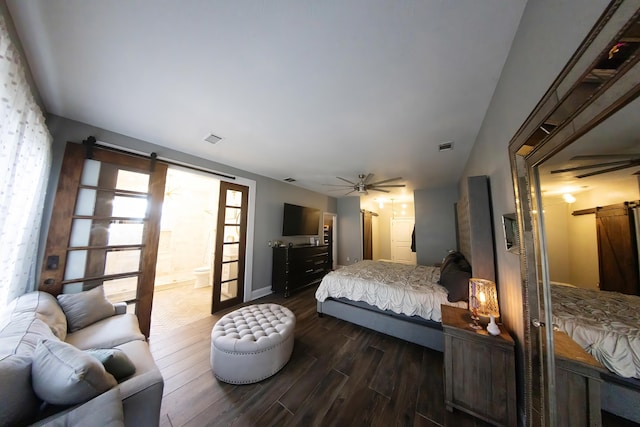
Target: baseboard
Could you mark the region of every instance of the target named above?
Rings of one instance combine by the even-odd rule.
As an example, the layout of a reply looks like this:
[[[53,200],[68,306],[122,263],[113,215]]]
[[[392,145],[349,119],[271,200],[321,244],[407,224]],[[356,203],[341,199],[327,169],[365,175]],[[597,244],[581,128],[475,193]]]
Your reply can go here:
[[[250,301],[269,295],[272,294],[272,290],[270,286],[266,287],[264,287],[260,289],[254,290],[251,293]]]

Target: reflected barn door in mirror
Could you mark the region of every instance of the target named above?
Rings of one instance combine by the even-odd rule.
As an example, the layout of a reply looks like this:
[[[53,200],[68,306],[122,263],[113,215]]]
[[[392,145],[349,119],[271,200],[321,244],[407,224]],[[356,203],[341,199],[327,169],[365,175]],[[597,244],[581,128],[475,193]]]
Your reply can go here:
[[[567,404],[565,377],[559,373],[568,366],[585,368],[584,361],[597,356],[593,346],[582,346],[577,349],[585,355],[581,362],[572,354],[567,360],[565,352],[556,367],[556,355],[567,347],[556,349],[552,324],[565,329],[557,332],[569,336],[571,330],[557,315],[561,310],[556,304],[560,294],[572,299],[572,306],[591,305],[588,317],[574,312],[573,330],[590,323],[607,323],[598,314],[622,310],[603,307],[614,302],[602,302],[603,291],[599,290],[600,274],[595,212],[604,202],[587,183],[589,178],[609,179],[619,172],[635,178],[635,192],[638,188],[637,174],[640,152],[636,130],[628,130],[639,121],[637,109],[624,119],[626,107],[633,108],[640,89],[640,68],[637,57],[640,44],[639,1],[613,1],[599,21],[510,143],[509,148],[517,206],[523,291],[528,305],[525,309],[525,376],[525,395],[528,424],[565,425],[600,425],[599,404],[602,400],[605,410],[630,419],[639,416],[640,387],[630,385],[621,374],[607,380],[607,375],[614,375],[609,366],[601,367],[598,362],[589,366],[571,391],[571,404]],[[622,118],[612,131],[601,130],[599,125],[610,118],[615,121],[619,110]],[[632,193],[616,195],[614,204],[635,198]],[[607,196],[621,193],[622,184],[612,184]],[[593,397],[600,392],[599,369],[603,369],[602,399]],[[620,357],[640,360],[631,350]],[[541,421],[534,418],[538,408],[545,417]],[[589,292],[597,293],[593,300],[584,297]],[[616,293],[616,298],[626,300],[629,296]],[[592,209],[591,214],[581,215],[583,209]],[[624,131],[633,134],[633,139],[625,138]],[[582,239],[574,240],[574,230]],[[568,342],[581,343],[575,337]],[[640,310],[624,310],[628,314]],[[581,316],[585,323],[576,323]]]

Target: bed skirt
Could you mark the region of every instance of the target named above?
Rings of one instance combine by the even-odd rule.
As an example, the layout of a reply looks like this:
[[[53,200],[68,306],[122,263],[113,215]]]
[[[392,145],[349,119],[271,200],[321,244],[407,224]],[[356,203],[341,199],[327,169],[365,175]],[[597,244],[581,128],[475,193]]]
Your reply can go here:
[[[347,300],[338,300],[329,298],[323,302],[317,301],[317,311],[319,315],[328,315],[401,339],[438,351],[443,352],[444,348],[444,341],[441,323],[423,319],[416,316],[410,317],[397,314],[392,312],[380,310],[363,302],[355,302]]]

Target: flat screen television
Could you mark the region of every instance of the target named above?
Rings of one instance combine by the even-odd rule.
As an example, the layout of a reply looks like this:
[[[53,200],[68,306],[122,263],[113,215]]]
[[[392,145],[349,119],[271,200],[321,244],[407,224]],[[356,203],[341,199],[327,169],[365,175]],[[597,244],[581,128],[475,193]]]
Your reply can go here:
[[[318,209],[284,203],[282,236],[309,236],[318,235],[319,231],[320,210]]]

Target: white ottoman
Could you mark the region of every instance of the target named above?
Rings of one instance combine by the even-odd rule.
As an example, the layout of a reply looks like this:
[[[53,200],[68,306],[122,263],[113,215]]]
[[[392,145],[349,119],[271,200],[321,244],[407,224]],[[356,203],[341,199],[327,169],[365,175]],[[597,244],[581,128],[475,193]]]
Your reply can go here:
[[[233,384],[245,384],[258,382],[275,374],[287,363],[292,353],[294,340],[295,316],[288,308],[275,304],[259,304],[241,308],[225,315],[214,325],[211,335],[211,355],[210,362],[214,375],[221,381]]]

